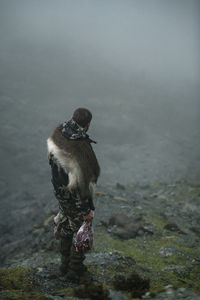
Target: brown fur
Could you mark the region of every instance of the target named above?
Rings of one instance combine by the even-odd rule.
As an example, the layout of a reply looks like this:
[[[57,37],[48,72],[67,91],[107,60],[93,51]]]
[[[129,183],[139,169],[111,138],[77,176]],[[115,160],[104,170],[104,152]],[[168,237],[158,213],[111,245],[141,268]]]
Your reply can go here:
[[[61,130],[61,125],[59,125],[53,132],[50,137],[56,145],[58,147],[68,153],[78,164],[81,170],[82,174],[82,184],[81,191],[83,195],[84,193],[84,197],[88,197],[91,193],[89,190],[89,186],[90,182],[95,183],[96,183],[98,178],[100,174],[100,169],[96,156],[90,143],[87,139],[77,140],[72,140],[68,139],[62,135]]]

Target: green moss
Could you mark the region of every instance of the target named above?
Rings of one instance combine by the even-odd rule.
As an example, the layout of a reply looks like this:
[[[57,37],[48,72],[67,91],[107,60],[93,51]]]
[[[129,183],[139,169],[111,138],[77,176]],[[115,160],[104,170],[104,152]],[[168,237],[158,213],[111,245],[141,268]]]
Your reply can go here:
[[[157,285],[155,285],[149,289],[151,290],[149,291],[151,296],[153,297],[157,294],[165,291],[165,288],[163,286]]]
[[[140,269],[147,276],[151,277],[151,290],[155,293],[160,290],[163,290],[163,287],[170,284],[174,287],[186,287],[191,288],[195,291],[200,291],[200,286],[199,282],[200,274],[200,266],[197,266],[190,271],[192,259],[196,257],[196,249],[188,247],[187,245],[180,245],[177,235],[170,237],[162,238],[162,236],[157,236],[144,239],[139,237],[137,238],[124,241],[117,238],[104,231],[105,232],[97,232],[95,236],[95,251],[99,252],[103,251],[115,253],[119,253],[126,257],[130,257],[136,261],[136,265],[130,265],[125,268],[121,265],[117,269],[112,267],[106,267],[108,271],[104,270],[112,277],[117,272],[125,272],[127,273],[134,269],[136,270]],[[168,256],[163,256],[159,253],[161,249],[166,247],[172,247],[175,251]],[[158,227],[163,228],[163,222],[162,218],[156,218]]]
[[[185,197],[192,196],[190,197],[197,196],[197,197],[200,196],[200,187],[188,187],[190,188],[183,186],[185,185],[183,185],[180,191],[180,195],[183,195]]]
[[[109,277],[111,278],[115,276],[118,269],[118,267],[110,265],[107,269],[108,270],[106,270]]]
[[[200,275],[200,265],[196,266],[193,266],[189,274],[189,280],[188,278],[187,282],[190,286],[190,287],[194,288],[194,290],[200,291],[200,279],[199,281]]]
[[[165,183],[157,182],[156,182],[146,186],[146,191],[148,192],[148,196],[144,194],[145,198],[147,197],[151,197],[157,193],[162,190],[167,197],[168,199],[176,197],[181,200],[186,197],[200,196],[200,186],[198,185],[192,184],[185,182],[178,182],[174,184],[170,185],[166,185]],[[144,187],[136,184],[137,185],[130,185],[126,187],[126,190],[133,192],[144,192]]]
[[[4,289],[8,290],[13,289],[22,289],[28,291],[32,290],[33,288],[33,282],[28,275],[30,271],[30,269],[29,269],[18,267],[14,268],[0,270],[0,282],[1,290]]]
[[[0,295],[1,299],[25,300],[27,299],[44,300],[49,299],[41,293],[34,291],[35,286],[35,282],[34,281],[29,275],[31,269],[21,268],[23,267],[16,267],[18,268],[14,268],[4,269],[0,270]]]
[[[97,279],[102,283],[104,289],[108,289],[112,288],[112,285],[109,283],[116,274],[118,271],[119,267],[118,266],[114,266],[111,264],[107,264],[109,265],[102,265],[98,266],[88,265],[88,270],[91,274],[93,276]]]
[[[25,292],[17,290],[5,290],[1,292],[0,293],[0,298],[3,300],[28,300],[32,299],[37,300],[46,300],[51,299],[38,292]]]
[[[144,215],[144,220],[146,224],[152,224],[154,225],[154,229],[155,233],[159,233],[163,232],[163,229],[166,224],[167,224],[167,220],[159,215],[157,214],[149,214],[145,216]]]
[[[88,267],[88,270],[91,274],[96,275],[103,275],[103,273],[101,269],[99,267],[91,265],[86,266]]]
[[[74,293],[73,295],[73,288],[66,288],[59,291],[64,294],[66,296],[73,297]]]

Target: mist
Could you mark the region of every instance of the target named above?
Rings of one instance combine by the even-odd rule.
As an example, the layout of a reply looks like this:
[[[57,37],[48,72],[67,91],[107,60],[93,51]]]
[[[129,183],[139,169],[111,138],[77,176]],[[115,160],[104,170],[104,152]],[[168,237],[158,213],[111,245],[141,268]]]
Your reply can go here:
[[[0,34],[1,38],[0,51],[1,66],[0,70],[1,100],[1,152],[3,172],[1,175],[4,186],[9,183],[11,190],[21,189],[24,184],[37,184],[40,177],[44,186],[48,181],[49,171],[46,159],[46,139],[57,124],[69,119],[75,109],[80,106],[89,108],[94,114],[89,136],[99,141],[95,148],[102,169],[100,184],[122,182],[126,184],[135,182],[170,181],[196,177],[199,173],[200,128],[199,123],[200,116],[199,103],[199,40],[198,30],[199,6],[197,1],[110,1],[106,2],[92,1],[4,1],[0,0]]]
[[[120,260],[128,267],[135,261],[135,248],[141,256],[141,261],[148,262],[148,276],[162,281],[163,270],[167,270],[162,282],[171,285],[173,281],[182,287],[183,281],[189,289],[193,286],[199,292],[199,282],[195,282],[199,254],[195,251],[199,248],[199,218],[200,139],[199,24],[200,9],[199,0],[111,0],[107,1],[87,0],[58,0],[0,0],[0,108],[1,166],[0,181],[1,215],[0,221],[1,245],[0,261],[7,267],[25,266],[34,270],[34,274],[41,285],[41,292],[45,288],[53,297],[58,288],[65,288],[65,284],[56,277],[59,259],[51,223],[58,210],[58,204],[54,196],[51,181],[51,172],[47,157],[47,139],[57,125],[70,119],[75,109],[82,106],[91,110],[93,117],[88,134],[98,144],[92,144],[101,168],[101,175],[96,188],[101,192],[95,194],[96,216],[94,220],[97,240],[95,257],[89,256],[89,264],[96,263],[106,268],[111,265],[118,268]],[[108,223],[113,213],[124,214],[124,221],[129,217],[135,217],[133,224],[134,234],[126,245],[129,252],[120,252],[123,258],[116,255],[118,250],[110,229],[105,229],[102,224]],[[157,268],[158,263],[154,259],[158,256],[163,266],[160,274]],[[168,265],[168,257],[175,254],[172,266]],[[126,257],[126,253],[133,253],[133,261]],[[176,234],[178,238],[171,248],[166,246],[174,241]],[[170,280],[165,275],[173,271],[175,272]],[[104,281],[110,286],[110,274]],[[131,225],[128,220],[128,234],[133,233],[130,229]],[[21,287],[12,285],[21,293]],[[117,251],[112,253],[106,246]],[[103,240],[97,238],[102,235]],[[178,280],[184,277],[184,281]]]

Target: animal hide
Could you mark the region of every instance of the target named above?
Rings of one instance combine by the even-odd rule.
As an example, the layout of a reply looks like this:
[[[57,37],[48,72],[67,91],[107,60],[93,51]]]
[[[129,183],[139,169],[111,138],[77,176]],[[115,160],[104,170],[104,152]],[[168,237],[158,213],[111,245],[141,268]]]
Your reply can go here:
[[[93,187],[97,180],[100,174],[100,168],[95,154],[90,143],[87,139],[76,140],[72,140],[68,139],[62,135],[61,130],[61,126],[58,126],[47,140],[47,144],[48,154],[53,154],[57,160],[69,177],[69,181],[68,188],[73,189],[79,188],[83,198],[93,198]]]

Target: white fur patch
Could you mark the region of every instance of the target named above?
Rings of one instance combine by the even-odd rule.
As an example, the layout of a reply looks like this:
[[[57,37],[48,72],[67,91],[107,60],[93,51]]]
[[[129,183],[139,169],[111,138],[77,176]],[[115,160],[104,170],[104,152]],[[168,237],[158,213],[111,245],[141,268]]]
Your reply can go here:
[[[91,182],[89,184],[89,188],[92,198],[94,198],[95,191],[96,187],[95,183]]]
[[[75,161],[70,153],[68,153],[62,149],[59,148],[54,142],[51,137],[47,139],[47,144],[48,154],[52,153],[58,161],[68,175],[69,176],[69,180],[68,189],[77,187],[75,186],[80,186],[82,179],[82,173],[80,168],[77,162]]]

